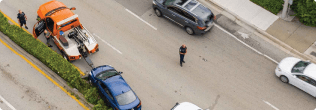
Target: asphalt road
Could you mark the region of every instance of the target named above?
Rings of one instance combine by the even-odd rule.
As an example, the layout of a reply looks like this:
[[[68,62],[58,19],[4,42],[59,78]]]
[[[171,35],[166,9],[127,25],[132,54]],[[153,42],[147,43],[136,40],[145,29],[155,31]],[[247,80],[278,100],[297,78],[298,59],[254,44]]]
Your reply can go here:
[[[44,76],[19,56],[15,54],[3,44],[0,42],[0,56],[1,54],[0,61],[0,110],[10,110],[14,109],[19,110],[62,110],[60,109],[67,110],[74,109],[79,110],[83,109],[77,102],[70,97],[58,87],[50,81]],[[2,33],[0,39],[3,39],[3,35]]]
[[[185,31],[175,24],[166,19],[157,17],[151,7],[151,0],[125,0],[127,1],[119,0],[114,1],[106,0],[60,0],[68,6],[78,8],[73,12],[77,13],[82,24],[98,37],[96,37],[100,47],[100,51],[90,57],[96,66],[108,64],[113,66],[118,70],[124,72],[123,76],[142,101],[142,106],[144,110],[166,110],[172,108],[176,102],[182,102],[186,101],[191,102],[203,108],[208,108],[212,110],[235,110],[256,109],[273,110],[273,106],[281,110],[310,110],[316,108],[316,100],[306,93],[290,85],[282,83],[274,74],[274,70],[277,64],[258,54],[233,38],[228,34],[217,27],[213,27],[210,32],[201,36],[193,36],[187,35]],[[7,0],[1,2],[0,9],[16,21],[17,10],[20,9],[24,11],[29,19],[27,22],[29,27],[35,23],[36,13],[39,6],[48,0]],[[178,49],[182,44],[186,44],[188,48],[188,52],[184,59],[186,62],[183,67],[180,67]],[[85,72],[91,69],[83,60],[78,60],[73,63]],[[266,46],[277,52],[272,57],[288,56],[273,46]],[[134,13],[152,26],[148,25],[133,15],[128,10]]]

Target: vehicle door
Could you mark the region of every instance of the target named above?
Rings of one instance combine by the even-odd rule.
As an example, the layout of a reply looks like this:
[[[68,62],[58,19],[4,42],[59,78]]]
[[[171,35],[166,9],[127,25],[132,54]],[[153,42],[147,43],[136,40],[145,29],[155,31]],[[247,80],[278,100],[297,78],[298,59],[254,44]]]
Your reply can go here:
[[[306,86],[306,92],[307,92],[311,95],[315,97],[316,97],[316,81],[313,79],[307,76],[306,76],[308,79]]]
[[[183,11],[182,10],[178,8],[173,6],[168,6],[170,7],[167,7],[169,13],[165,15],[168,16],[167,18],[174,22],[183,27],[183,23],[182,20],[183,22],[183,17],[180,16],[183,16]]]
[[[197,26],[196,19],[196,18],[192,16],[192,15],[187,12],[184,11],[183,14],[184,14],[183,18],[183,22],[182,20],[184,26],[191,26],[189,27],[193,28]]]
[[[110,92],[107,86],[103,83],[101,82],[103,81],[98,80],[98,87],[101,92],[102,95],[101,96],[102,98],[107,100],[108,101],[104,103],[110,103],[110,105],[114,108],[117,106],[113,103],[114,101],[113,97]]]
[[[304,75],[295,75],[294,80],[291,80],[294,82],[292,84],[298,88],[299,88],[304,91],[307,92],[308,77],[307,77]]]
[[[44,31],[46,28],[46,24],[44,20],[41,20],[39,21],[34,25],[33,30],[33,36],[37,39],[39,35],[41,35]]]

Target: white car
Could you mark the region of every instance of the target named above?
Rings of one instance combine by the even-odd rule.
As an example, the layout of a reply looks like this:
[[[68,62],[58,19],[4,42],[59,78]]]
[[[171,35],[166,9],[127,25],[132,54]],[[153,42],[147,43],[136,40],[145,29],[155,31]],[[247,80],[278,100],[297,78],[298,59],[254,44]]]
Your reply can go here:
[[[316,66],[315,64],[310,62],[311,61],[303,61],[297,58],[291,57],[287,57],[281,61],[275,70],[275,74],[279,77],[281,81],[285,83],[289,83],[306,92],[315,97],[316,97]]]
[[[202,109],[194,104],[193,104],[189,102],[184,102],[180,103],[176,103],[176,105],[170,110],[204,110]],[[207,108],[206,110],[208,110]]]

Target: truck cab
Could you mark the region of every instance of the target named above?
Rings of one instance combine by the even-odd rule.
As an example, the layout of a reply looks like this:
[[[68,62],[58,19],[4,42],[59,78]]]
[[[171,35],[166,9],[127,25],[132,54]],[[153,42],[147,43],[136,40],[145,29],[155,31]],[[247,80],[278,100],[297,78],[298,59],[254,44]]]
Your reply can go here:
[[[53,0],[52,0],[40,6],[37,12],[38,16],[38,22],[34,25],[33,32],[33,36],[36,38],[44,32],[44,30],[47,30],[52,37],[54,42],[63,55],[63,57],[69,61],[73,61],[82,58],[80,57],[85,57],[89,54],[94,53],[99,50],[98,45],[96,41],[90,32],[81,24],[79,20],[78,15],[73,13],[72,10],[73,10],[77,9],[73,7],[69,8],[61,2]]]

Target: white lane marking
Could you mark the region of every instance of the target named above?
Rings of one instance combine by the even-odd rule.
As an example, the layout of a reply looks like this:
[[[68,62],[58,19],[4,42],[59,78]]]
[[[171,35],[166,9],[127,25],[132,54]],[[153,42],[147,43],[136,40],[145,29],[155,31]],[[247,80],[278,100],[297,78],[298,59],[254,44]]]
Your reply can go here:
[[[0,100],[1,100],[9,107],[13,110],[17,110],[8,102],[0,95]]]
[[[279,109],[268,102],[264,100],[263,99],[264,102],[276,110],[280,110]]]
[[[3,0],[0,0],[0,4],[1,2]],[[1,110],[1,107],[0,109]]]
[[[106,44],[119,53],[122,54],[122,52],[117,49],[107,42],[99,37],[99,36],[94,33],[92,34],[97,37],[103,42]]]
[[[2,110],[1,107],[0,110]],[[1,3],[1,0],[0,1]]]
[[[157,28],[156,28],[141,18],[129,10],[127,9],[125,9],[125,10],[133,15],[139,19],[143,22],[150,26],[151,27],[155,30],[157,30]]]
[[[259,54],[262,55],[275,63],[278,64],[278,62],[270,57],[264,54],[252,47],[247,44],[241,40],[239,39],[234,35],[224,29],[218,25],[214,23],[214,25],[220,29],[221,30],[228,34],[234,38],[238,41],[246,46]]]

